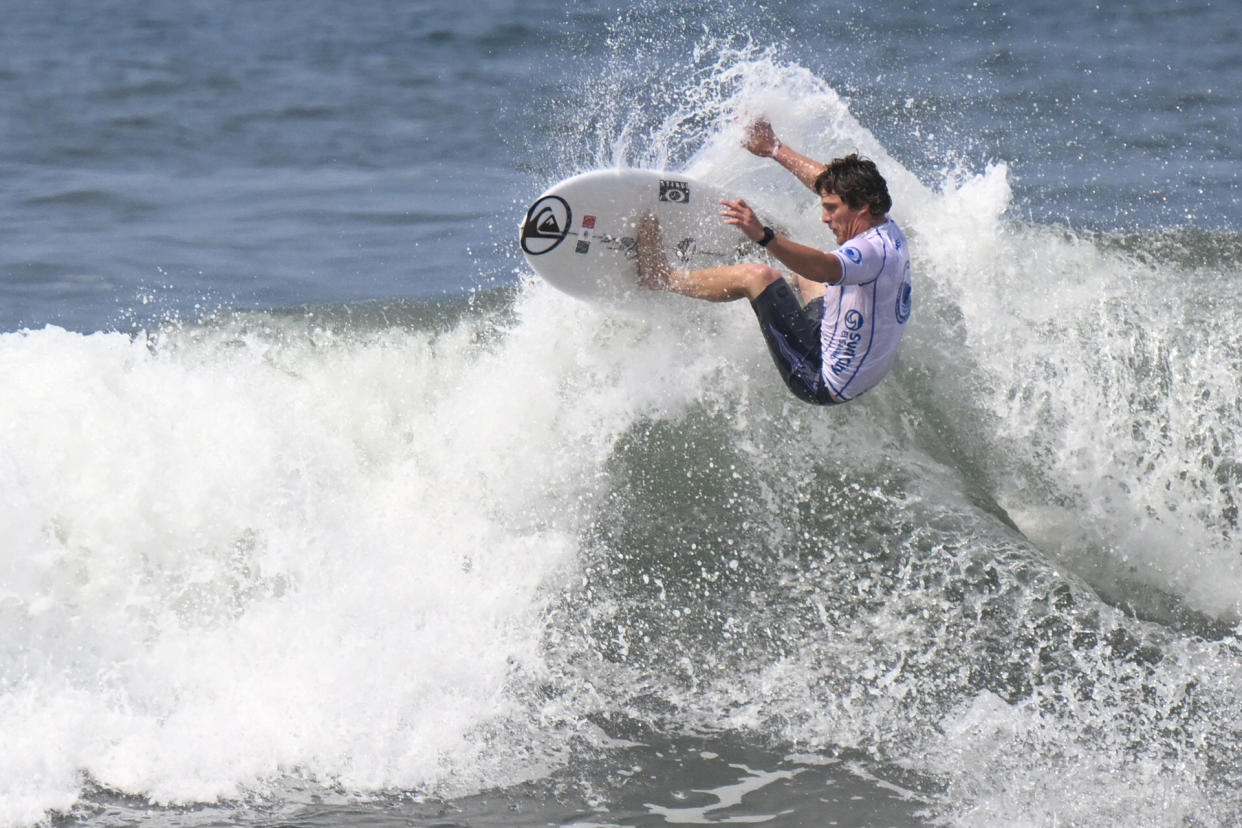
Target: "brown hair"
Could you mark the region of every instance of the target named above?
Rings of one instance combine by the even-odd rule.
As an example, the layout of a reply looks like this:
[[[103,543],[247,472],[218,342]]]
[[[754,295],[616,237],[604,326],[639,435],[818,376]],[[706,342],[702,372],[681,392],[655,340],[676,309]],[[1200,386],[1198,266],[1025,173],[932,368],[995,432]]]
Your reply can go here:
[[[815,181],[815,190],[822,195],[834,194],[840,197],[845,204],[854,209],[867,205],[874,216],[883,216],[892,208],[892,202],[885,180],[880,174],[874,162],[852,153],[842,158],[838,158],[829,163]]]

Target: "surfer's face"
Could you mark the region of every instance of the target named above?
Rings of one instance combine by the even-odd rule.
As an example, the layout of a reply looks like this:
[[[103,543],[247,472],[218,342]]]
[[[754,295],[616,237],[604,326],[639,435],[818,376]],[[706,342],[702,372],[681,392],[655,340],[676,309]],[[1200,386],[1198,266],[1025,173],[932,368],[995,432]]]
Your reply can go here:
[[[850,207],[834,192],[821,195],[822,214],[821,221],[829,226],[833,232],[839,245],[869,228],[867,218],[870,214],[869,207],[865,204],[857,208]]]

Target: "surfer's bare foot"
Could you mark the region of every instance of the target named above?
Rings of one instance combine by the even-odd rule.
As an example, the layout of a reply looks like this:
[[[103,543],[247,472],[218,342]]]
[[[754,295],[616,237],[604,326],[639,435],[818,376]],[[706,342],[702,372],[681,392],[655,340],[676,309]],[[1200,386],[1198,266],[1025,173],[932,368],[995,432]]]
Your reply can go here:
[[[672,268],[663,249],[662,233],[656,216],[648,214],[640,220],[637,236],[637,248],[638,280],[640,285],[651,290],[668,290]]]

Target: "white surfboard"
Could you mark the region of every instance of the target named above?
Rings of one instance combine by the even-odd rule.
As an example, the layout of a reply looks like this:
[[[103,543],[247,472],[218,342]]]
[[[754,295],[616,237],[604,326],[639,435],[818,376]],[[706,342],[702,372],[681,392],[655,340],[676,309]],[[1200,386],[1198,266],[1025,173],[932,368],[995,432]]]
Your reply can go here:
[[[719,202],[727,195],[714,187],[673,172],[622,168],[592,171],[561,181],[541,196],[529,207],[520,232],[520,243],[526,259],[535,272],[555,288],[578,298],[590,301],[624,300],[644,290],[638,285],[636,235],[639,219],[648,213],[658,217],[666,250],[675,267],[692,269],[736,262],[745,254],[757,249],[735,228],[722,222]]]

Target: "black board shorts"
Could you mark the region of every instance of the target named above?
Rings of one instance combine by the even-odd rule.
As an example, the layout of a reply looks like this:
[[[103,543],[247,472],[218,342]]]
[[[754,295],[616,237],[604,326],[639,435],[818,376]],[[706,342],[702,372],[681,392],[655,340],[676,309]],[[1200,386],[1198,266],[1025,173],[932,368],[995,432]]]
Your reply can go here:
[[[751,303],[773,359],[786,385],[794,395],[806,402],[819,405],[839,404],[832,396],[822,376],[821,324],[824,312],[823,297],[811,301],[803,308],[787,282],[782,279],[772,283]]]

